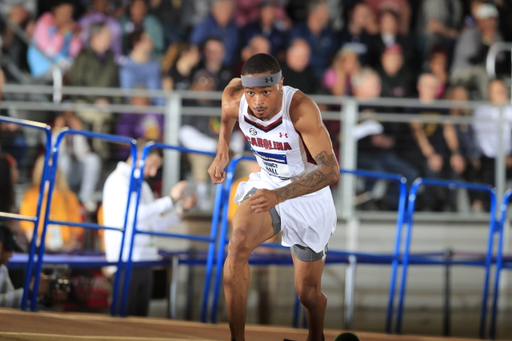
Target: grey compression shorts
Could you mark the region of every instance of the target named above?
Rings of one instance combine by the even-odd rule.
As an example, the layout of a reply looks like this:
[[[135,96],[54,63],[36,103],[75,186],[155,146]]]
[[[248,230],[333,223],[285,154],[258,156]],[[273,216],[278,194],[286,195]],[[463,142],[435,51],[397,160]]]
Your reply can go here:
[[[312,262],[320,260],[325,258],[326,253],[327,249],[327,244],[322,251],[317,253],[308,247],[296,244],[292,245],[290,249],[297,259],[304,262]],[[275,207],[274,207],[269,210],[272,221],[274,232],[274,236],[278,234],[282,230],[281,225],[281,218],[278,213]],[[253,187],[245,195],[242,200],[243,201],[247,199],[255,193],[257,189]]]

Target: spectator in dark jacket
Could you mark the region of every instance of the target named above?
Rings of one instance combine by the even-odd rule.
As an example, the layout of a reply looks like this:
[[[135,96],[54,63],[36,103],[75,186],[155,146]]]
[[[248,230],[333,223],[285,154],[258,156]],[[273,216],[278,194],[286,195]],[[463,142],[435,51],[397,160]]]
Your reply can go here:
[[[410,83],[408,71],[406,67],[404,67],[404,60],[403,51],[400,45],[396,44],[387,47],[383,53],[381,59],[381,67],[379,67],[378,72],[382,82],[382,90],[381,97],[394,97],[401,98],[410,96]]]
[[[301,38],[308,42],[310,50],[315,52],[311,56],[310,64],[313,68],[318,79],[320,79],[328,66],[330,60],[337,50],[337,44],[333,33],[328,25],[329,15],[327,5],[325,1],[317,0],[312,0],[308,6],[308,15],[305,22],[295,25],[290,32],[290,42],[297,38]]]
[[[297,88],[307,94],[314,94],[319,92],[320,88],[320,84],[314,72],[313,68],[309,65],[311,53],[308,43],[304,39],[297,38],[291,44],[286,53],[286,61],[282,65],[282,69],[284,80],[284,84]]]
[[[233,8],[232,0],[215,0],[212,6],[210,15],[198,24],[194,29],[190,37],[190,41],[197,46],[202,46],[209,38],[217,38],[222,40],[225,49],[224,64],[231,66],[235,64],[238,58],[239,44],[239,30],[232,18]]]
[[[89,44],[77,57],[70,71],[71,85],[83,87],[94,87],[119,88],[119,71],[116,63],[114,54],[110,49],[112,37],[108,24],[104,23],[94,23],[90,25]],[[109,125],[112,118],[112,114],[108,112],[100,112],[94,109],[78,110],[77,115],[86,125],[86,129],[91,129],[96,132],[109,133]],[[105,97],[90,95],[76,95],[72,98],[77,102],[94,103],[97,105],[104,105],[112,102],[112,97]],[[97,152],[104,158],[108,157],[108,148],[105,142],[95,138],[92,143]]]
[[[260,2],[260,20],[246,26],[245,30],[244,39],[245,42],[249,42],[254,36],[260,35],[268,39],[271,45],[271,54],[276,57],[280,52],[284,52],[286,39],[284,32],[276,27],[276,15],[277,7],[275,2],[269,0]]]
[[[89,28],[89,44],[77,57],[70,72],[72,86],[89,87],[104,87],[119,88],[119,72],[118,67],[115,62],[115,58],[112,50],[110,49],[112,38],[109,26],[105,23],[92,23]],[[103,97],[83,95],[76,95],[74,100],[81,100],[92,103]]]

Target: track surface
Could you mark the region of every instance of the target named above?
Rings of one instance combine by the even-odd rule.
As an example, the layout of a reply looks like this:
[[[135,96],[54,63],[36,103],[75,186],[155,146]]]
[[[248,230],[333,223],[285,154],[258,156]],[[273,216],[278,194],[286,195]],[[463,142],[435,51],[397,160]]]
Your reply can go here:
[[[206,341],[229,340],[229,333],[227,324],[215,325],[164,319],[146,318],[115,318],[105,315],[93,314],[40,312],[38,313],[24,312],[12,309],[0,309],[0,340],[33,341],[85,340],[138,341],[178,341],[185,340]],[[282,340],[286,338],[299,341],[305,340],[308,331],[283,327],[248,325],[246,329],[246,341],[257,341]],[[363,341],[462,341],[468,341],[471,339],[464,339],[390,335],[367,333],[357,333]],[[342,330],[325,330],[326,341],[332,341]]]

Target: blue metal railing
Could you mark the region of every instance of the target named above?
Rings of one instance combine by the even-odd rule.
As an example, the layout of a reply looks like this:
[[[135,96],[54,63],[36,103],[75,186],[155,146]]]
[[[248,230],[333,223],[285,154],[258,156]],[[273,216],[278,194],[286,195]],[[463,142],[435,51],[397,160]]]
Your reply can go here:
[[[140,203],[144,169],[146,165],[146,160],[149,153],[152,148],[156,148],[179,151],[179,152],[200,154],[215,157],[216,153],[193,150],[178,146],[174,146],[158,143],[150,142],[144,148],[141,159],[139,163],[140,171],[140,175],[134,184],[136,193],[135,210],[133,221],[129,252],[128,259],[125,265],[125,279],[123,283],[121,303],[121,316],[126,316],[129,285],[131,275],[133,247],[136,234],[143,234],[163,237],[180,238],[205,242],[209,243],[208,255],[206,272],[205,289],[210,281],[209,277],[212,271],[215,242],[217,239],[217,229],[213,227],[215,226],[212,220],[212,227],[210,237],[182,234],[160,232],[142,231],[137,229],[138,208]],[[218,211],[213,217],[214,220],[218,218]]]
[[[34,222],[33,237],[30,243],[29,252],[29,256],[26,269],[26,273],[24,281],[24,288],[21,305],[21,310],[26,310],[27,306],[34,261],[34,256],[36,249],[36,243],[37,239],[41,213],[42,204],[45,193],[45,187],[48,175],[49,161],[51,154],[51,143],[52,139],[51,128],[47,125],[42,123],[0,116],[0,122],[4,122],[37,129],[44,131],[46,139],[43,170],[39,192],[35,217],[21,216],[23,215],[0,212],[0,217],[5,219]],[[38,293],[35,289],[34,292]]]
[[[48,224],[62,225],[66,225],[91,229],[103,229],[119,231],[122,235],[122,239],[120,247],[120,255],[117,264],[117,268],[113,291],[113,296],[111,308],[111,315],[115,315],[117,310],[118,292],[123,266],[122,258],[125,238],[124,239],[127,224],[131,198],[131,194],[133,190],[134,173],[136,166],[137,152],[136,141],[131,138],[85,131],[81,131],[69,129],[65,129],[58,134],[53,149],[52,164],[49,168],[48,177],[49,183],[48,196],[44,219],[40,245],[38,254],[35,279],[31,302],[31,310],[36,310],[37,297],[40,279],[39,275],[42,269],[45,246],[45,240]],[[124,219],[123,229],[108,227],[95,224],[85,223],[73,223],[62,221],[58,221],[50,219],[50,211],[58,164],[59,147],[64,137],[69,134],[81,135],[86,137],[100,139],[114,143],[128,144],[130,146],[132,162],[131,169],[130,184],[128,189],[127,207]]]
[[[503,269],[508,267],[504,266],[503,257],[504,229],[507,216],[507,208],[510,200],[512,196],[512,189],[509,189],[504,195],[500,208],[500,212],[501,214],[499,224],[496,228],[495,232],[499,234],[498,242],[498,246],[496,258],[496,271],[493,292],[490,326],[490,331],[489,335],[491,339],[496,339],[496,332],[497,316],[498,302],[499,290],[500,274]]]
[[[487,307],[487,297],[489,285],[489,280],[492,261],[492,255],[493,237],[495,229],[496,196],[495,189],[488,185],[433,179],[425,179],[419,178],[414,181],[409,193],[409,199],[407,213],[407,225],[404,250],[403,259],[402,261],[403,265],[402,279],[400,287],[396,326],[395,333],[400,334],[401,332],[405,291],[406,291],[407,271],[410,260],[410,249],[412,234],[413,219],[418,189],[423,185],[447,187],[452,189],[457,188],[464,188],[469,190],[484,191],[489,193],[491,200],[488,246],[485,261],[483,262],[472,262],[468,265],[484,266],[486,268],[484,280],[484,287],[483,291],[479,331],[480,338],[484,338]],[[439,261],[432,260],[432,264],[439,264]]]

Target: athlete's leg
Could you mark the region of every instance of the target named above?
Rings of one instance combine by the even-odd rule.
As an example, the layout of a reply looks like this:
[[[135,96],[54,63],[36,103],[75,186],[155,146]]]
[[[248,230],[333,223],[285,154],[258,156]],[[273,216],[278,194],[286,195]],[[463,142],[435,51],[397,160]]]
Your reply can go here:
[[[309,333],[307,341],[323,341],[324,318],[327,302],[327,298],[321,290],[321,278],[325,260],[321,259],[311,262],[307,262],[299,260],[296,255],[292,253],[295,274],[294,278],[298,297],[304,307],[308,324]]]
[[[227,305],[228,318],[232,340],[243,341],[246,315],[247,297],[247,293],[250,281],[250,271],[248,260],[253,250],[262,243],[274,235],[274,230],[271,216],[269,212],[260,213],[256,213],[252,210],[249,200],[244,200],[237,210],[233,220],[233,232],[228,247],[228,253],[224,268],[224,288]]]

